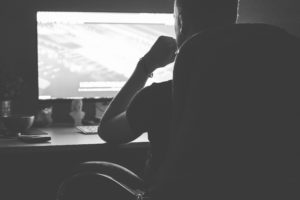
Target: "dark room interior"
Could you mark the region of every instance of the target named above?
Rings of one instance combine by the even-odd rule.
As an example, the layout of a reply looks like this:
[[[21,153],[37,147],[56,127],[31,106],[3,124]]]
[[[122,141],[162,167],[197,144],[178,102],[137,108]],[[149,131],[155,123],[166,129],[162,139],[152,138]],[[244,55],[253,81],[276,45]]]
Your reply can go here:
[[[5,77],[7,73],[22,78],[22,85],[20,93],[12,102],[12,114],[36,115],[42,108],[53,107],[52,126],[42,127],[52,133],[56,130],[51,128],[57,124],[62,125],[70,123],[69,113],[72,99],[56,100],[39,100],[38,75],[38,55],[37,26],[36,15],[38,11],[100,12],[163,13],[173,13],[173,0],[52,0],[1,0],[0,13],[0,22],[1,26],[0,37],[0,78]],[[97,141],[84,140],[85,135],[77,133],[74,144],[62,135],[61,137],[64,142],[52,139],[56,144],[50,147],[42,144],[34,144],[37,148],[27,145],[21,147],[15,142],[10,139],[0,137],[0,200],[54,200],[59,185],[62,181],[79,163],[96,160],[113,162],[124,166],[138,174],[142,174],[149,144],[144,136],[141,140],[133,144],[117,145],[97,144]],[[286,30],[293,35],[300,36],[300,0],[240,0],[238,23],[264,23],[278,26]],[[83,109],[88,120],[93,119],[95,114],[95,104],[98,102],[106,104],[109,99],[83,99]],[[92,139],[97,140],[97,136],[93,134]]]

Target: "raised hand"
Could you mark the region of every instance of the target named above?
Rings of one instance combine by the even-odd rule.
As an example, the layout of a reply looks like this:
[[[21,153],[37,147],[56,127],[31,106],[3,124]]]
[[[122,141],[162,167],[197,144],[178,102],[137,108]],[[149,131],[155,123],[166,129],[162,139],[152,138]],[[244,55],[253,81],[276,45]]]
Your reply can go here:
[[[155,69],[166,66],[168,64],[174,61],[175,57],[175,53],[177,50],[177,46],[176,41],[174,38],[165,36],[160,36],[154,44],[149,51],[140,61],[144,62],[144,67],[146,67],[147,72],[152,73]]]

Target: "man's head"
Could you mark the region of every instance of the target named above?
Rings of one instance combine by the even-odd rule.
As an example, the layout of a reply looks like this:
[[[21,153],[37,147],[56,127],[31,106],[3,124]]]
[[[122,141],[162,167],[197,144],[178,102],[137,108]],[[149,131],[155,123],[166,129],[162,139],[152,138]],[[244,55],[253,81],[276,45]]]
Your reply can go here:
[[[175,0],[174,7],[175,25],[175,29],[177,40],[179,46],[190,36],[193,34],[208,28],[216,26],[220,26],[228,24],[232,24],[236,22],[238,13],[238,4],[239,0]]]

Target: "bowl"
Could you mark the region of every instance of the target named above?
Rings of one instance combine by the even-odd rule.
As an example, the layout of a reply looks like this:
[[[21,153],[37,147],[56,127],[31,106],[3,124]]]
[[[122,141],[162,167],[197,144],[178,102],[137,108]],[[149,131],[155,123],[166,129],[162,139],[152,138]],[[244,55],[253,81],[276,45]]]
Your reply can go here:
[[[28,115],[16,114],[12,114],[14,115],[5,116],[1,116],[1,120],[3,124],[8,131],[8,133],[6,134],[12,135],[16,135],[19,133],[25,132],[27,130],[33,125],[34,119],[34,115]]]

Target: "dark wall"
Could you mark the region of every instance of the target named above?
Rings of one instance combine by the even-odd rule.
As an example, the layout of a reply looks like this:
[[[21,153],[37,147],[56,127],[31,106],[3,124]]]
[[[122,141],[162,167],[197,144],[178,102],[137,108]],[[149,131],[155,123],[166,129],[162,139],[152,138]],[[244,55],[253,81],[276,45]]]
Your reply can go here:
[[[276,25],[284,28],[290,32],[299,36],[300,36],[300,0],[240,0],[240,13],[239,22],[246,23],[266,23]]]
[[[16,73],[20,73],[23,77],[25,82],[21,97],[16,100],[16,108],[17,112],[34,113],[38,107],[37,92],[37,61],[36,20],[35,15],[38,10],[82,11],[102,11],[145,12],[172,12],[173,8],[173,0],[82,0],[2,0],[0,8],[0,21],[1,25],[0,34],[0,67],[12,70]],[[299,0],[241,0],[240,9],[240,22],[264,22],[279,25],[289,30],[289,31],[300,35],[299,20],[300,22],[300,5]]]
[[[20,74],[24,78],[26,87],[23,89],[22,94],[17,103],[18,110],[20,109],[25,112],[30,112],[34,107],[36,103],[36,98],[37,94],[36,92],[37,78],[36,80],[37,72],[37,61],[35,53],[36,51],[36,41],[35,20],[33,20],[35,15],[22,1],[12,1],[4,1],[4,3],[1,2],[1,44],[0,48],[1,58],[1,68],[5,68],[16,73]]]

